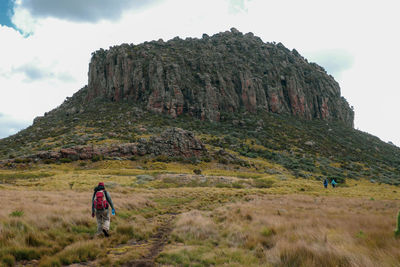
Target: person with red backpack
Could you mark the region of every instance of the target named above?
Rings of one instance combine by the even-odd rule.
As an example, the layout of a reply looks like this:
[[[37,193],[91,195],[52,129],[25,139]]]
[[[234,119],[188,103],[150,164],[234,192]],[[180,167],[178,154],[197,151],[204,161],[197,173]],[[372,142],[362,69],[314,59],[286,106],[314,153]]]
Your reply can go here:
[[[112,210],[112,215],[115,215],[115,211],[111,197],[109,193],[105,190],[104,183],[100,182],[96,188],[95,186],[94,193],[92,199],[92,217],[96,216],[98,228],[97,226],[97,236],[103,232],[106,237],[110,236],[109,235],[110,219],[109,208],[110,205]]]

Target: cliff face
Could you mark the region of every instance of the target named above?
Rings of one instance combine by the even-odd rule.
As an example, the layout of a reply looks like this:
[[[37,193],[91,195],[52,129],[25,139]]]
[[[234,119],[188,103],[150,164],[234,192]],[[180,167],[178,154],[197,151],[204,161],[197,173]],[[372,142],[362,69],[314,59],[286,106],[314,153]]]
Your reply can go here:
[[[344,98],[340,96],[340,88],[337,82],[319,66],[313,63],[308,63],[296,50],[290,51],[281,44],[264,43],[261,39],[250,33],[243,34],[232,28],[231,31],[217,34],[211,37],[204,35],[202,39],[181,39],[175,38],[167,42],[160,40],[137,45],[124,45],[112,47],[108,50],[100,50],[94,53],[89,68],[88,101],[98,97],[105,98],[115,101],[127,100],[143,104],[147,109],[176,116],[185,113],[198,118],[219,121],[222,112],[236,112],[245,110],[249,112],[263,111],[292,114],[307,119],[319,118],[326,120],[339,120],[349,126],[353,126],[354,113]]]

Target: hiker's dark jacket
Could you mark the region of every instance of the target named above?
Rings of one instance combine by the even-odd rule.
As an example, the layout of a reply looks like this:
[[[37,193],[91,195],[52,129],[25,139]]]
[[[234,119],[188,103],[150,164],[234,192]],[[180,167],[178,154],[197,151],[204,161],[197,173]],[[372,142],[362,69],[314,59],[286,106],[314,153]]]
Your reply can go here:
[[[113,203],[110,195],[105,189],[103,186],[99,186],[94,188],[94,191],[92,199],[92,213],[96,212],[95,211],[94,203],[96,192],[103,190],[107,201],[109,205],[110,205],[113,210],[114,208]]]

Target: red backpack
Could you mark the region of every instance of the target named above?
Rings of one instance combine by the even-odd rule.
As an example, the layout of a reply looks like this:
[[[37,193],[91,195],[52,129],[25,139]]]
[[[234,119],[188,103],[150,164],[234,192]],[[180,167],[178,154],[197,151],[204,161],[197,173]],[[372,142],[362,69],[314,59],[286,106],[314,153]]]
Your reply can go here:
[[[106,199],[105,193],[103,190],[101,191],[96,192],[94,201],[94,205],[95,209],[100,210],[107,209],[108,207],[108,203]]]

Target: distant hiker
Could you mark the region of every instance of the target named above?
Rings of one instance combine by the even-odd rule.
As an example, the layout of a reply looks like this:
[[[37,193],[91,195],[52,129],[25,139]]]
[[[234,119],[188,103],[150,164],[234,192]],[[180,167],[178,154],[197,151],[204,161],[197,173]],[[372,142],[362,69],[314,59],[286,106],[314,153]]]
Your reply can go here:
[[[97,187],[94,188],[94,193],[92,199],[92,218],[96,215],[97,223],[97,236],[103,232],[107,238],[110,234],[108,233],[110,225],[110,221],[109,206],[111,206],[112,211],[112,215],[115,215],[115,211],[111,197],[109,193],[105,190],[104,183],[100,182]]]
[[[337,183],[336,182],[334,179],[332,179],[331,184],[333,188],[335,188]]]
[[[323,183],[325,189],[326,188],[327,188],[329,183],[328,180],[329,179],[325,179]]]

